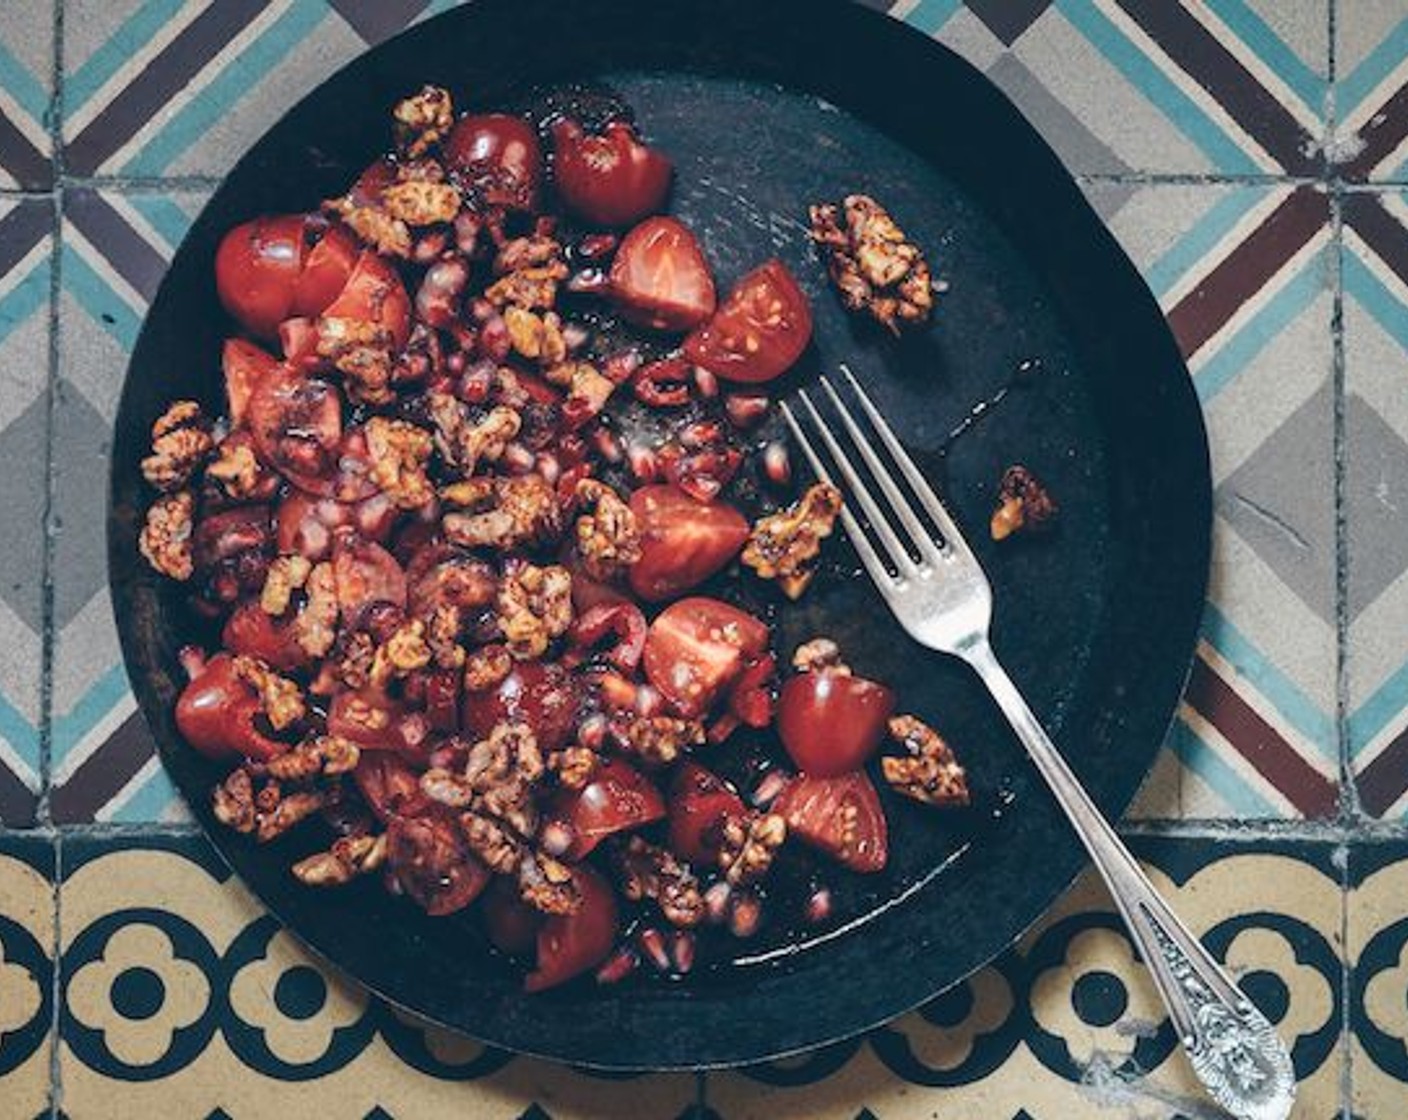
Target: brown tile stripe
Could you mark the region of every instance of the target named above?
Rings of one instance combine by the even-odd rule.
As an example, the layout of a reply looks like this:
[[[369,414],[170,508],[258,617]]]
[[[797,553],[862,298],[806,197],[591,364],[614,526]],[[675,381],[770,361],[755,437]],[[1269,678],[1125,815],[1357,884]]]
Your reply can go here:
[[[47,199],[24,199],[0,220],[0,276],[7,274],[16,264],[26,256],[39,241],[50,233],[53,223],[53,207]]]
[[[395,34],[404,28],[427,7],[428,0],[329,0],[330,4],[358,34],[369,44],[376,44]]]
[[[1383,205],[1377,195],[1360,193],[1346,193],[1343,204],[1343,221],[1350,226],[1401,281],[1408,285],[1408,231]]]
[[[1380,817],[1395,803],[1408,787],[1408,731],[1404,731],[1391,741],[1385,749],[1355,777],[1362,808],[1374,817]]]
[[[1313,174],[1319,170],[1319,156],[1310,156],[1314,141],[1299,123],[1214,35],[1181,4],[1170,0],[1117,0],[1118,5],[1166,51],[1170,58],[1213,97],[1248,135],[1252,136],[1289,174]]]
[[[155,753],[154,742],[140,712],[133,712],[112,734],[62,785],[54,787],[50,795],[50,812],[55,824],[90,823],[102,808]]]
[[[35,823],[36,795],[8,769],[0,764],[0,825],[13,828],[27,827]]]
[[[65,193],[64,210],[66,218],[73,223],[123,278],[150,303],[167,268],[167,260],[155,249],[98,193],[90,189],[77,189]]]
[[[1342,165],[1341,173],[1346,179],[1362,181],[1367,178],[1374,168],[1396,149],[1408,134],[1408,83],[1396,91],[1359,131],[1358,135],[1365,145],[1355,158]]]
[[[44,189],[49,187],[54,181],[51,160],[39,151],[11,120],[0,113],[0,167],[4,167],[22,187]]]
[[[1300,250],[1329,219],[1328,196],[1312,187],[1301,187],[1292,192],[1275,210],[1168,313],[1168,319],[1185,357],[1192,357],[1296,252]]]
[[[1326,817],[1337,811],[1337,787],[1309,765],[1294,748],[1251,707],[1201,656],[1195,662],[1184,699],[1208,722],[1306,817]]]
[[[128,84],[65,148],[68,168],[75,174],[92,174],[178,93],[259,13],[269,6],[270,0],[218,0],[197,17]]]

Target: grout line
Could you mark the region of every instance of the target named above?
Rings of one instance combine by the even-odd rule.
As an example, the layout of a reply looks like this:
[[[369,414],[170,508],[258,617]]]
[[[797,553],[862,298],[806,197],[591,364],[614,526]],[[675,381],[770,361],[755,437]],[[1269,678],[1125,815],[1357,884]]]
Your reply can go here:
[[[205,835],[202,826],[195,822],[94,822],[59,824],[48,823],[32,829],[0,828],[0,839],[11,837],[48,837],[61,836],[72,839],[139,838],[144,836],[159,837],[197,837]]]
[[[224,181],[224,176],[194,175],[163,177],[107,175],[85,176],[71,176],[64,173],[58,173],[55,180],[64,187],[98,190],[121,190],[161,192],[187,190],[214,190]]]
[[[1283,173],[1161,172],[1074,172],[1067,171],[1079,183],[1146,185],[1250,185],[1257,186],[1280,185],[1314,185],[1323,181],[1322,175],[1292,175]]]
[[[51,972],[51,1014],[49,1068],[50,1072],[49,1111],[50,1120],[58,1120],[62,1115],[61,1040],[63,982],[62,963],[63,956],[62,913],[61,893],[64,876],[62,835],[54,834],[52,848],[54,860],[52,889],[53,907],[52,963]]]

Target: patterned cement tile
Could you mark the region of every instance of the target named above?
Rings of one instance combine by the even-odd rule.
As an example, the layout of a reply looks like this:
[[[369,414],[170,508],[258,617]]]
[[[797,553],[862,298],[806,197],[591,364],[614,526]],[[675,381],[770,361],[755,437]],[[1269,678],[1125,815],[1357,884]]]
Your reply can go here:
[[[53,1015],[54,871],[54,847],[52,839],[12,834],[0,837],[0,957],[0,1115],[24,1120],[48,1114]]]
[[[591,1120],[631,1114],[645,1120],[673,1120],[691,1113],[698,1093],[694,1075],[603,1078],[500,1053],[415,1022],[380,1003],[312,957],[232,879],[202,839],[119,841],[89,837],[63,841],[60,1071],[64,1114],[71,1120],[120,1120],[164,1116],[279,1117],[290,1113],[403,1120],[460,1115],[491,1120]]]
[[[47,384],[50,361],[49,298],[51,275],[53,204],[50,198],[0,199],[0,464],[0,517],[7,528],[7,543],[0,551],[0,824],[19,828],[33,823],[42,776],[40,741],[43,613],[44,503],[48,424]]]
[[[1408,11],[1399,4],[1348,0],[1340,5],[1335,44],[1337,78],[1334,89],[1337,122],[1329,147],[1336,172],[1350,182],[1408,180]]]
[[[850,1120],[861,1117],[902,1120],[949,1116],[980,1116],[987,1120],[1054,1120],[1103,1115],[1142,1120],[1213,1116],[1185,1061],[1157,996],[1103,890],[1089,876],[1011,952],[947,995],[859,1041],[740,1073],[709,1074],[705,1102],[719,1120]],[[1321,1120],[1338,1115],[1341,1072],[1341,875],[1334,850],[1320,844],[1143,840],[1136,844],[1143,861],[1184,919],[1230,967],[1291,1044],[1300,1088],[1296,1117]]]
[[[170,256],[206,196],[187,192],[121,193],[73,187],[65,195],[58,320],[60,346],[54,438],[54,507],[58,525],[53,564],[54,655],[51,812],[56,823],[98,820],[161,820],[183,812],[153,753],[153,744],[131,696],[118,647],[106,585],[104,521],[111,427],[129,354],[146,308]]]
[[[48,2],[14,2],[0,7],[0,187],[42,190],[51,186],[54,178],[51,160],[52,144],[50,127],[54,80],[54,7]]]
[[[1401,818],[1408,810],[1408,661],[1403,638],[1408,631],[1408,531],[1402,510],[1408,501],[1408,418],[1408,251],[1408,198],[1399,192],[1350,194],[1344,202],[1344,343],[1346,370],[1346,527],[1348,535],[1350,640],[1346,654],[1349,683],[1349,753],[1362,809],[1373,816]]]
[[[1354,1115],[1365,1120],[1394,1120],[1402,1115],[1408,1071],[1408,921],[1402,901],[1408,888],[1408,844],[1400,840],[1392,843],[1354,846],[1349,853],[1349,893],[1347,899],[1347,957],[1354,964],[1348,998],[1348,1016],[1352,1033],[1350,1106]]]

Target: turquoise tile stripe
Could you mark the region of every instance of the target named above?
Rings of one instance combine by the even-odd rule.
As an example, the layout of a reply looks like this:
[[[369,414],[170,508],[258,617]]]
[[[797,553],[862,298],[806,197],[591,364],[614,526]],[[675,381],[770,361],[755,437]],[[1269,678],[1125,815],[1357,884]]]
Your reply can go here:
[[[47,256],[34,266],[26,276],[0,300],[0,345],[4,342],[13,330],[47,305],[49,299],[50,277],[49,260]]]
[[[919,0],[918,4],[904,16],[904,20],[907,24],[927,34],[934,35],[962,6],[961,0]]]
[[[130,195],[126,201],[146,220],[161,237],[167,249],[173,252],[177,248],[196,217],[166,196],[154,194]]]
[[[53,756],[57,764],[61,763],[72,749],[131,691],[124,666],[120,662],[107,670],[66,712],[53,714],[51,736]]]
[[[1240,815],[1250,818],[1263,818],[1280,816],[1282,809],[1267,798],[1235,770],[1224,761],[1219,750],[1205,742],[1190,726],[1180,719],[1172,725],[1166,744],[1175,754],[1182,765],[1194,774],[1231,808]]]
[[[35,77],[4,45],[0,43],[0,86],[36,122],[45,123],[49,120],[50,94],[45,84]]]
[[[1310,67],[1295,51],[1288,47],[1262,18],[1243,0],[1205,0],[1209,9],[1231,29],[1296,95],[1309,108],[1317,114],[1323,113],[1328,88],[1327,78]]]
[[[147,0],[105,41],[79,66],[65,75],[64,84],[65,106],[71,112],[81,108],[144,46],[153,39],[159,30],[179,13],[188,0]]]
[[[1157,298],[1163,300],[1174,286],[1193,268],[1204,261],[1210,251],[1217,246],[1256,205],[1268,197],[1267,189],[1259,187],[1234,187],[1200,218],[1197,223],[1144,270],[1145,279]]]
[[[121,807],[110,816],[112,823],[142,823],[160,820],[173,804],[181,801],[181,796],[173,785],[164,768],[157,767]]]
[[[1337,113],[1342,117],[1356,108],[1408,55],[1408,17],[1385,36],[1379,44],[1348,74],[1336,81]]]
[[[132,309],[93,268],[73,246],[65,244],[62,249],[62,285],[78,302],[91,317],[129,353],[133,347],[141,325],[141,315]]]
[[[1368,266],[1353,252],[1347,251],[1342,254],[1343,281],[1345,293],[1356,301],[1373,318],[1377,325],[1393,338],[1404,350],[1408,352],[1408,314],[1401,299],[1387,288]]]
[[[0,693],[0,735],[19,757],[37,775],[41,768],[40,734],[38,728],[25,717],[4,695]]]

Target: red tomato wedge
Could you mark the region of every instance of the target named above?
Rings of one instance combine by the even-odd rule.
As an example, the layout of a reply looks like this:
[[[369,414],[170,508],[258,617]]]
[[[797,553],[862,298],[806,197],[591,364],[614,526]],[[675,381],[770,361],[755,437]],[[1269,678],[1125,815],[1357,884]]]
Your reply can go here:
[[[768,643],[767,625],[746,612],[721,601],[703,597],[689,597],[671,605],[654,620],[647,635],[644,661],[647,678],[683,716],[694,719],[708,711],[721,693],[741,672],[747,659],[761,655]]]
[[[467,732],[481,739],[487,737],[496,724],[507,720],[522,721],[529,726],[537,737],[541,749],[549,751],[561,748],[573,734],[577,723],[578,695],[576,680],[556,663],[524,662],[516,665],[506,678],[493,689],[481,692],[465,690],[463,723]]]
[[[611,293],[623,317],[636,324],[660,330],[687,331],[704,322],[714,312],[717,297],[710,271],[696,238],[683,224],[672,218],[660,216],[647,219],[632,229],[622,240],[610,270]]]
[[[788,753],[802,772],[822,777],[832,777],[859,769],[880,745],[895,706],[894,693],[884,685],[859,677],[823,669],[797,674],[786,681],[779,696],[777,718],[779,734]]]
[[[582,905],[574,915],[550,915],[543,923],[537,938],[537,968],[525,978],[525,990],[531,993],[557,986],[597,966],[608,956],[614,946],[618,923],[618,909],[611,885],[589,866],[581,865],[574,869],[575,882],[582,897]]]
[[[375,603],[389,603],[404,609],[407,599],[407,584],[405,574],[393,556],[382,546],[363,539],[354,533],[344,530],[335,534],[333,548],[333,569],[338,602],[345,616],[353,617]]]
[[[278,336],[279,323],[292,316],[315,316],[337,297],[347,282],[357,256],[356,242],[351,233],[314,215],[290,214],[258,217],[227,232],[216,252],[215,269],[218,295],[227,310],[247,331],[270,342]]]
[[[337,389],[326,381],[299,375],[282,366],[262,377],[249,398],[247,411],[250,429],[259,457],[270,467],[280,472],[299,488],[323,497],[330,494],[335,486],[342,435],[341,398]]]
[[[487,935],[491,943],[503,952],[515,956],[525,956],[536,947],[538,933],[545,917],[522,900],[512,880],[497,876],[484,895],[481,910]]]
[[[353,772],[353,778],[364,800],[379,820],[385,822],[396,816],[415,816],[429,811],[433,804],[421,790],[417,773],[398,755],[381,750],[362,753]]]
[[[257,345],[244,339],[231,338],[225,341],[222,359],[223,372],[231,425],[236,427],[244,423],[249,410],[249,403],[256,389],[263,380],[280,369],[280,364],[274,357]]]
[[[259,658],[279,672],[298,672],[310,667],[314,661],[297,642],[293,627],[288,620],[276,620],[264,611],[257,602],[246,602],[237,607],[226,622],[222,632],[222,645],[235,653]]]
[[[856,771],[842,776],[826,778],[801,774],[790,782],[773,804],[772,810],[785,818],[789,832],[855,871],[866,873],[882,870],[888,857],[888,833],[886,819],[874,787],[864,772]]]
[[[490,873],[464,846],[454,819],[447,814],[434,813],[413,817],[393,816],[387,827],[387,864],[406,893],[431,916],[444,916],[463,909],[483,891],[491,877]]]
[[[175,718],[179,731],[195,749],[212,758],[248,758],[265,761],[286,750],[288,745],[267,737],[258,730],[255,721],[261,710],[258,694],[235,673],[233,657],[226,653],[221,653],[209,659],[201,670],[185,687],[176,705]]]
[[[553,125],[554,160],[553,173],[558,193],[567,209],[592,224],[608,227],[626,227],[662,209],[671,184],[672,164],[665,156],[640,142],[631,126],[622,120],[608,123],[600,136],[587,135],[579,123],[566,118]]]
[[[713,866],[717,863],[723,824],[727,817],[744,817],[746,810],[740,796],[718,776],[697,763],[686,761],[679,766],[670,789],[669,818],[670,849],[697,866]]]
[[[738,510],[724,502],[700,502],[673,485],[644,486],[631,494],[630,503],[641,537],[641,556],[629,570],[629,583],[637,596],[651,603],[673,598],[721,570],[738,554],[750,532],[749,523]]]
[[[683,344],[684,353],[691,361],[726,380],[756,384],[774,379],[793,365],[808,346],[813,328],[809,301],[786,266],[774,258],[743,277],[710,320],[692,333]]]
[[[573,844],[565,853],[565,859],[576,861],[583,859],[607,836],[640,827],[663,818],[666,812],[665,802],[653,784],[630,765],[618,759],[609,759],[601,762],[589,783],[580,791],[562,791],[554,801],[548,815],[548,821],[560,821],[572,831]]]
[[[324,317],[376,323],[388,332],[394,349],[404,346],[409,335],[411,303],[401,278],[392,265],[373,251],[365,250],[361,254],[337,297],[321,311]]]

